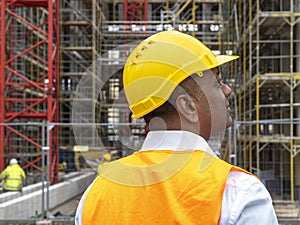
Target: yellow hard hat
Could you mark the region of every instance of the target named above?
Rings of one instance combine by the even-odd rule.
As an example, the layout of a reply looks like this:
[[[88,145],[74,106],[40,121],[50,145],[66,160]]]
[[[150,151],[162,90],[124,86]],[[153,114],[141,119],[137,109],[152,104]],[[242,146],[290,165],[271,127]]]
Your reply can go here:
[[[124,91],[134,118],[139,118],[154,110],[166,102],[178,84],[188,77],[193,74],[198,74],[202,76],[202,71],[214,68],[238,58],[238,56],[226,55],[221,55],[217,56],[205,45],[202,42],[191,36],[177,31],[164,31],[155,34],[142,41],[132,52],[128,58],[124,67],[123,78]]]

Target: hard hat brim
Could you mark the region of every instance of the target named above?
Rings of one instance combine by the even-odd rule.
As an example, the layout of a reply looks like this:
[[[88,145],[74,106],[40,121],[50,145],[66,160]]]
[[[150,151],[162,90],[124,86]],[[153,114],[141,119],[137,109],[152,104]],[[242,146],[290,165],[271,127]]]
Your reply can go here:
[[[240,57],[236,55],[217,55],[219,56],[215,56],[217,57],[218,65],[219,66],[220,66],[226,63],[234,60]]]

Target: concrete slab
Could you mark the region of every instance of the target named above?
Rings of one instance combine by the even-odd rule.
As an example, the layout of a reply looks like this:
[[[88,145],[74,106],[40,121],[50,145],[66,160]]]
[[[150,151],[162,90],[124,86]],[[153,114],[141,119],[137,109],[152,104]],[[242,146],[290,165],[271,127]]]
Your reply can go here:
[[[35,184],[34,184],[23,187],[22,193],[18,192],[7,192],[0,194],[0,203],[6,202],[10,200],[14,199],[23,195],[25,195],[33,192],[38,190],[42,188],[42,182],[40,182]],[[45,187],[46,186],[46,182],[44,182]]]
[[[28,218],[33,217],[41,213],[42,205],[42,191],[41,189],[31,193],[19,196],[17,198],[13,199],[0,203],[0,219],[17,218]],[[78,173],[78,176],[69,180],[53,185],[49,187],[49,205],[50,209],[62,204],[67,201],[84,192],[90,183],[94,180],[95,176],[95,172],[88,172],[86,173]],[[45,193],[48,190],[44,189]]]
[[[52,223],[52,221],[50,220],[40,220],[42,221],[38,221],[37,224],[38,225],[51,225]]]

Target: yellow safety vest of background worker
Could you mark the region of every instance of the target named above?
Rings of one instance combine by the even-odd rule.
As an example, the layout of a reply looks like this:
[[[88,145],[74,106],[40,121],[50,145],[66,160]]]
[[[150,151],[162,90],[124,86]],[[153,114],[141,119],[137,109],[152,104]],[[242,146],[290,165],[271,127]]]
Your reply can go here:
[[[0,177],[1,180],[4,180],[3,189],[4,192],[9,191],[22,191],[23,181],[25,181],[26,177],[24,170],[22,169],[15,158],[12,158],[9,164],[1,174]]]

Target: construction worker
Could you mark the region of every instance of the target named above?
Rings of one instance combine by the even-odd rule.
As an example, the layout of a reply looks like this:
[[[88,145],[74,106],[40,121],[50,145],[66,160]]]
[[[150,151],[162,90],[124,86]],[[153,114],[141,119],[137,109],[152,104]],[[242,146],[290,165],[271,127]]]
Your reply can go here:
[[[11,191],[22,191],[23,182],[25,181],[26,177],[24,170],[22,169],[15,158],[12,158],[9,163],[9,164],[2,172],[0,176],[0,179],[2,179],[4,180],[3,189],[4,192]]]
[[[118,225],[149,224],[175,224],[228,225],[232,224],[251,225],[255,224],[270,225],[278,224],[269,193],[259,179],[241,168],[229,164],[218,158],[207,142],[211,136],[220,132],[231,126],[232,122],[229,105],[227,98],[232,90],[220,80],[218,67],[239,57],[225,55],[215,56],[211,50],[201,42],[193,37],[177,31],[165,31],[153,35],[141,42],[133,51],[128,58],[124,68],[123,77],[124,91],[134,118],[143,117],[149,130],[141,150],[131,155],[104,165],[101,173],[84,193],[78,206],[75,220],[77,225],[100,224]]]

